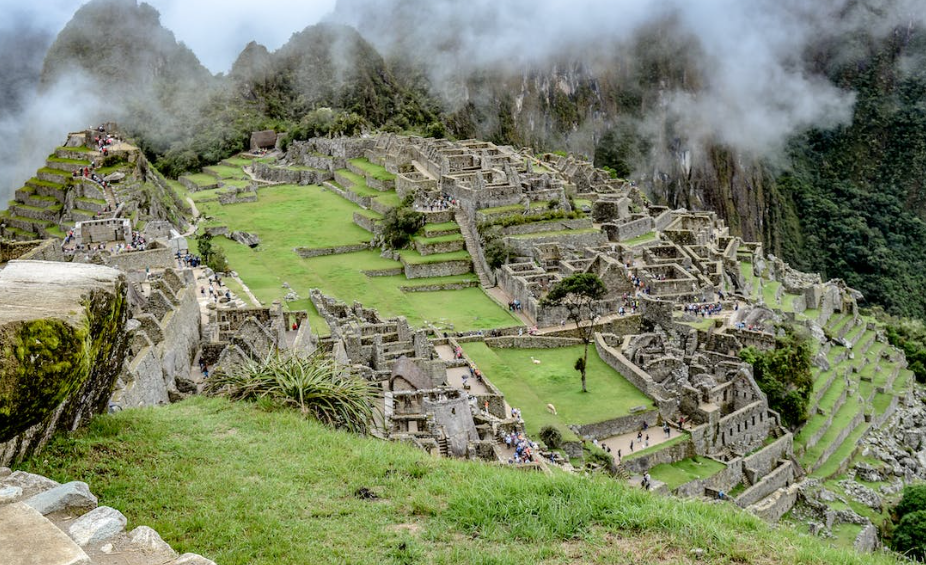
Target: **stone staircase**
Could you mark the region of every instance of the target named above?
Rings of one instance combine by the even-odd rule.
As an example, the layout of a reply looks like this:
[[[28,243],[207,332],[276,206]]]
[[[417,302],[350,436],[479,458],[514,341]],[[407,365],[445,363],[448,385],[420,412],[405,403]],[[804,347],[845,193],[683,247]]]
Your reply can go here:
[[[467,217],[464,211],[458,209],[455,212],[455,219],[463,236],[466,248],[472,258],[473,268],[483,288],[488,288],[495,285],[489,278],[488,274],[491,270],[484,257],[473,220]]]
[[[216,565],[212,560],[190,553],[179,556],[151,527],[139,526],[129,532],[125,531],[127,520],[117,509],[97,505],[97,499],[90,491],[86,483],[73,482],[62,485],[42,476],[20,471],[12,472],[7,468],[0,468],[0,563],[10,565]]]

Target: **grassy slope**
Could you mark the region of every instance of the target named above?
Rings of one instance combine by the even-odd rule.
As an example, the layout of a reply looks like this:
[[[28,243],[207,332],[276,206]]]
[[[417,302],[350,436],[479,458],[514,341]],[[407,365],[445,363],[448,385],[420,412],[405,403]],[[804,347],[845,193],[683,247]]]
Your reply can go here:
[[[573,367],[576,359],[582,355],[582,345],[555,349],[492,349],[479,342],[464,344],[464,349],[483,372],[505,395],[509,405],[520,408],[529,434],[536,435],[544,425],[553,425],[571,436],[565,424],[588,424],[627,415],[631,408],[642,405],[651,406],[652,402],[627,380],[601,360],[594,346],[589,349],[587,381],[588,393],[582,393],[579,374]],[[554,416],[545,408],[549,402],[556,407],[558,414]],[[532,363],[531,356],[541,361],[540,365]]]
[[[137,409],[95,419],[87,431],[56,440],[42,455],[20,467],[63,481],[85,480],[103,503],[126,513],[130,526],[151,525],[179,551],[197,551],[224,565],[304,563],[479,563],[483,564],[564,563],[688,563],[693,546],[705,549],[701,563],[884,564],[897,562],[885,555],[866,556],[827,548],[825,543],[785,527],[776,529],[729,506],[677,500],[631,489],[608,478],[520,472],[486,464],[434,459],[411,447],[332,432],[287,412],[265,413],[245,404],[233,405],[217,399],[196,398],[156,409]],[[378,501],[361,500],[353,494],[363,486],[380,496]]]

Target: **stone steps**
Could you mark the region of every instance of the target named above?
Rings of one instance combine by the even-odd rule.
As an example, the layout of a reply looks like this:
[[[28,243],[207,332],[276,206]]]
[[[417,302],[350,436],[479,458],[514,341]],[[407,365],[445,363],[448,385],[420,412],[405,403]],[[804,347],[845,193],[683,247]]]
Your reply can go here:
[[[11,474],[9,469],[0,467],[0,562],[4,565],[216,565],[212,561],[195,554],[178,555],[154,530],[142,525],[129,532],[125,531],[127,520],[118,510],[104,506],[97,506],[97,500],[85,483],[74,482],[62,485],[41,476],[19,471]]]

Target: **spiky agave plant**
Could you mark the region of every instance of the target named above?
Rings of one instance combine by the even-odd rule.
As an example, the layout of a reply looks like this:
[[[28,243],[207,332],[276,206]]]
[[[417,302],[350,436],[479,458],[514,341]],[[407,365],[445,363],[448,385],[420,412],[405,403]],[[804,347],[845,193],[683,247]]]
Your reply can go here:
[[[281,354],[277,352],[262,361],[251,360],[219,371],[209,379],[206,389],[208,393],[229,397],[234,400],[254,400],[264,398],[279,404],[296,408],[303,414],[329,426],[344,428],[357,433],[365,433],[373,419],[375,388],[366,380],[353,373],[346,367],[338,365],[331,359],[319,354],[303,357]]]

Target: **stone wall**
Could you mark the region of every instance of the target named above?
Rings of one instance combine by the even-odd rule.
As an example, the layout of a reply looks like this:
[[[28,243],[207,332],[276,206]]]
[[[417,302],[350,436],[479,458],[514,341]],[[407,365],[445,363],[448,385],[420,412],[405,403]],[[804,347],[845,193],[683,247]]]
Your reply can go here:
[[[76,225],[74,230],[77,243],[82,244],[117,242],[131,243],[132,233],[130,219],[114,218],[112,219],[94,220],[79,222]]]
[[[759,482],[754,484],[741,493],[735,500],[738,505],[744,508],[753,504],[766,497],[776,490],[788,486],[794,478],[794,469],[791,461],[785,461],[769,473],[763,476]]]
[[[173,251],[168,247],[143,251],[126,251],[104,256],[104,260],[108,266],[119,269],[126,272],[137,271],[144,271],[146,268],[151,269],[162,269],[171,268],[176,266],[176,259]]]
[[[642,474],[658,464],[673,463],[696,455],[694,443],[688,440],[679,443],[637,456],[625,455],[620,466],[629,472],[635,474]]]
[[[726,446],[731,446],[741,452],[748,452],[761,444],[768,435],[771,420],[767,415],[767,405],[761,401],[756,401],[720,419],[719,424],[719,437],[715,437],[714,450]]]
[[[771,472],[778,464],[779,460],[786,459],[790,459],[792,455],[793,437],[791,433],[787,433],[771,444],[761,449],[753,454],[743,458],[744,472],[751,483],[755,483],[762,477]]]
[[[309,248],[299,247],[295,248],[295,253],[303,258],[308,258],[338,254],[349,253],[371,249],[369,244],[358,244],[356,245],[351,245],[321,248]]]
[[[502,228],[502,233],[507,236],[525,234],[559,231],[569,230],[590,229],[593,227],[592,221],[584,217],[580,219],[564,219],[530,223],[511,226]]]
[[[513,348],[548,349],[578,345],[582,343],[581,339],[559,337],[531,336],[511,336],[491,338],[484,339],[486,346],[493,348]]]
[[[741,482],[743,477],[742,470],[742,463],[741,459],[737,458],[725,463],[726,467],[717,473],[706,478],[694,480],[679,486],[673,491],[677,496],[698,497],[703,496],[710,492],[728,492]]]
[[[593,439],[602,439],[642,429],[643,423],[646,422],[648,427],[655,428],[657,424],[658,411],[652,410],[646,412],[620,417],[605,421],[573,427],[578,436]]]
[[[404,263],[404,273],[407,279],[438,277],[451,276],[465,274],[471,272],[472,268],[472,262],[468,259],[457,260],[418,264]]]
[[[758,517],[768,522],[776,523],[785,513],[791,510],[797,500],[799,491],[799,485],[792,485],[786,488],[781,489],[753,505],[748,507],[748,510]]]
[[[602,231],[606,234],[609,241],[619,242],[629,240],[653,231],[655,226],[654,221],[651,217],[648,216],[620,224],[616,224],[610,223],[602,225]]]

